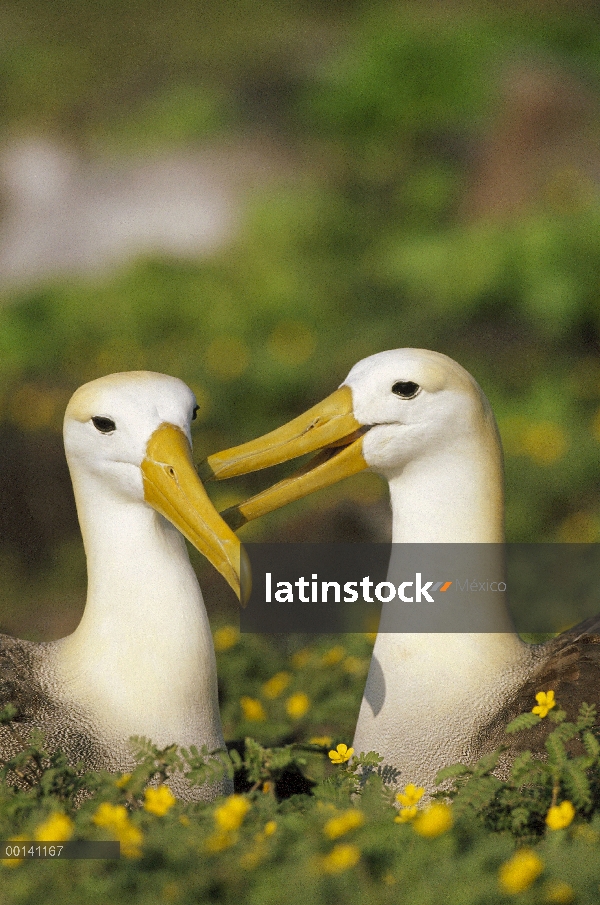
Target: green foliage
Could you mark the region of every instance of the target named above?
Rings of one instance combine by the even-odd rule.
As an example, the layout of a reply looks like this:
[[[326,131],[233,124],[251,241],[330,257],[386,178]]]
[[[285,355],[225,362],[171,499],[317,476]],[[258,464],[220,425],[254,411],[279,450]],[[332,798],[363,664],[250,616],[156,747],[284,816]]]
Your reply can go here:
[[[60,753],[48,755],[40,733],[32,733],[20,753],[5,765],[0,784],[0,834],[7,839],[35,840],[60,813],[68,818],[70,838],[84,840],[121,838],[122,854],[120,861],[6,861],[0,865],[6,901],[38,902],[42,888],[50,905],[78,895],[88,901],[169,901],[275,903],[283,896],[292,905],[313,901],[369,902],[374,904],[426,902],[436,904],[476,905],[506,901],[500,874],[514,850],[514,841],[535,843],[542,872],[522,901],[576,901],[588,905],[597,902],[597,847],[600,836],[599,760],[591,737],[597,745],[594,707],[583,705],[575,722],[559,721],[548,735],[547,761],[525,751],[514,760],[507,780],[494,775],[502,761],[501,749],[473,765],[453,765],[440,772],[438,781],[454,781],[454,788],[435,797],[451,799],[452,824],[436,836],[410,822],[396,823],[395,794],[402,777],[383,768],[381,757],[372,751],[335,766],[327,756],[327,745],[300,743],[266,747],[248,737],[242,754],[178,749],[173,745],[160,750],[146,739],[132,739],[137,765],[131,774],[87,773],[69,766]],[[174,770],[183,770],[194,785],[203,785],[234,772],[244,775],[249,790],[211,802],[168,802],[158,815],[148,806],[147,785],[161,785]],[[578,813],[567,829],[549,830],[544,820],[551,804],[571,799]],[[304,776],[313,786],[302,794],[280,795],[284,775],[292,773]],[[571,754],[564,744],[578,739],[595,754]],[[125,832],[137,834],[138,849],[124,845]],[[106,814],[121,814],[119,823],[106,820]],[[547,898],[556,889],[562,890],[563,899]],[[23,767],[18,784],[8,781]]]
[[[437,797],[450,796],[455,813],[476,816],[493,832],[507,832],[523,841],[532,841],[547,831],[543,820],[550,807],[563,800],[570,800],[581,816],[587,817],[600,811],[600,797],[598,793],[598,780],[600,773],[600,746],[597,735],[595,706],[583,703],[580,708],[576,722],[566,722],[566,712],[559,710],[549,712],[556,726],[545,738],[546,757],[536,757],[527,749],[514,758],[506,778],[498,779],[497,768],[501,766],[500,775],[506,772],[506,765],[502,766],[506,745],[471,766],[456,765],[443,769],[437,776],[437,783],[453,781],[452,789],[437,793]],[[527,732],[543,721],[537,714],[523,713],[506,726],[506,733]],[[578,753],[583,748],[586,754]]]

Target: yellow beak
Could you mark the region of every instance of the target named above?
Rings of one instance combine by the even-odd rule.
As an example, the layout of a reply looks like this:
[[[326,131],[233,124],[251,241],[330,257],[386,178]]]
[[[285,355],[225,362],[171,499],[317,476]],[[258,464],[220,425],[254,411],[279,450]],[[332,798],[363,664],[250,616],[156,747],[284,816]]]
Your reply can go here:
[[[235,530],[247,522],[367,468],[362,452],[364,427],[356,419],[353,413],[352,393],[349,387],[343,386],[318,404],[280,428],[247,443],[212,455],[199,467],[203,479],[215,478],[219,480],[241,475],[290,460],[307,453],[321,450],[316,457],[296,473],[246,501],[225,511],[222,515],[229,525]]]
[[[214,508],[196,472],[188,439],[180,429],[169,423],[163,423],[154,432],[148,441],[145,457],[141,465],[145,500],[176,527],[215,567],[224,577],[240,599],[243,606],[249,595],[250,587],[249,562],[239,540]],[[244,601],[241,597],[242,578],[244,587]]]

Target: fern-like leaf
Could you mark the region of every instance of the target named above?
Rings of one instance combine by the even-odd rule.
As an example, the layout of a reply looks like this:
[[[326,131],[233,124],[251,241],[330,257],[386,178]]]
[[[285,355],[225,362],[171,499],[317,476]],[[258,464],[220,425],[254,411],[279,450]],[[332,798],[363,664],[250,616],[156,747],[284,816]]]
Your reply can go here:
[[[539,715],[529,712],[521,714],[513,720],[506,726],[505,731],[506,733],[510,734],[532,728],[541,721]]]
[[[454,764],[440,770],[435,777],[435,783],[438,785],[449,779],[454,779],[469,774],[470,776],[473,772],[472,768],[463,764]]]
[[[591,791],[589,781],[585,773],[576,763],[571,761],[564,766],[562,776],[564,784],[574,805],[578,808],[583,810],[587,810],[591,803]]]
[[[582,739],[584,747],[588,755],[596,761],[600,755],[600,744],[594,734],[589,729],[582,732]]]
[[[594,725],[596,721],[596,717],[597,713],[595,705],[590,705],[586,703],[582,703],[580,706],[577,722],[577,727],[579,730],[586,729],[591,729]]]

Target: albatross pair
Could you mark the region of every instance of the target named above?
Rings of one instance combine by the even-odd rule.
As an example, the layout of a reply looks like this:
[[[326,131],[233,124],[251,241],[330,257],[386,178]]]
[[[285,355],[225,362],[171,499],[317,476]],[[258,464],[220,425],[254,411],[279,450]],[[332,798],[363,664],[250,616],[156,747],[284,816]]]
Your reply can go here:
[[[64,418],[64,439],[87,560],[88,590],[84,614],[75,632],[64,639],[37,644],[0,635],[0,692],[3,703],[15,703],[22,728],[42,728],[50,748],[61,747],[73,764],[82,760],[88,769],[126,770],[133,765],[128,741],[131,735],[146,736],[159,745],[206,746],[211,750],[224,747],[218,704],[215,656],[203,598],[185,548],[184,536],[214,564],[239,596],[244,556],[237,538],[213,508],[196,473],[191,456],[190,423],[195,416],[195,397],[179,379],[148,372],[131,372],[102,378],[82,386],[71,399]],[[169,781],[179,797],[212,797],[226,786],[191,790],[179,774]],[[15,739],[4,725],[0,729],[0,756],[6,757],[15,752]]]
[[[474,379],[460,365],[442,354],[424,350],[402,349],[378,353],[355,364],[341,387],[321,403],[281,428],[253,441],[209,457],[201,470],[202,477],[229,478],[318,451],[312,465],[222,515],[235,528],[261,515],[368,467],[388,480],[393,519],[392,542],[400,544],[501,544],[504,540],[503,465],[499,435],[489,403]],[[376,641],[353,744],[357,752],[375,750],[400,771],[400,782],[416,782],[432,790],[438,770],[463,759],[473,760],[505,741],[503,727],[514,715],[531,708],[536,691],[554,689],[560,702],[572,713],[581,701],[596,703],[600,677],[599,619],[592,620],[544,645],[526,645],[514,631],[501,596],[491,594],[486,599],[488,629],[480,632],[380,633]]]

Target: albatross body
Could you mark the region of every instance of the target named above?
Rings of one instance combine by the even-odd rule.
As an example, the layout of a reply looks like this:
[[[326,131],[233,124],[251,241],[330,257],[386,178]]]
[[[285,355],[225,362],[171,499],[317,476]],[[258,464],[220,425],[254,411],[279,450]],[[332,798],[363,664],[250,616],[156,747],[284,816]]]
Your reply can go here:
[[[426,350],[400,349],[376,354],[359,362],[334,394],[293,421],[262,438],[209,457],[203,473],[225,478],[281,462],[312,450],[320,450],[313,464],[223,515],[234,527],[369,466],[389,482],[394,544],[483,544],[496,555],[495,577],[502,577],[501,545],[504,540],[503,465],[499,435],[489,403],[471,375],[447,356]],[[600,622],[594,619],[544,645],[526,645],[514,631],[501,594],[478,594],[478,608],[485,612],[485,630],[467,632],[380,632],[376,641],[353,744],[356,751],[376,751],[400,771],[399,783],[413,782],[433,790],[435,776],[442,767],[461,760],[473,761],[507,740],[503,727],[513,716],[532,707],[536,691],[554,689],[558,700],[572,715],[581,701],[596,703],[600,681]],[[387,621],[389,604],[383,604],[382,625]],[[542,745],[544,732],[540,731],[533,747]]]
[[[0,687],[3,701],[15,703],[22,728],[38,727],[45,731],[49,748],[61,747],[73,764],[82,760],[88,769],[128,770],[133,764],[128,739],[133,735],[146,736],[158,745],[208,746],[210,750],[224,747],[217,697],[216,665],[210,630],[202,595],[188,556],[183,534],[210,560],[239,594],[240,543],[214,510],[196,474],[191,457],[190,423],[195,415],[195,399],[190,389],[176,378],[148,372],[129,372],[101,378],[81,387],[70,400],[64,419],[64,439],[87,560],[88,590],[84,614],[76,630],[66,638],[40,645],[0,635]],[[169,780],[175,792],[183,797],[213,797],[220,789],[190,789],[180,775]],[[14,751],[14,736],[2,726],[0,752],[4,757]]]

